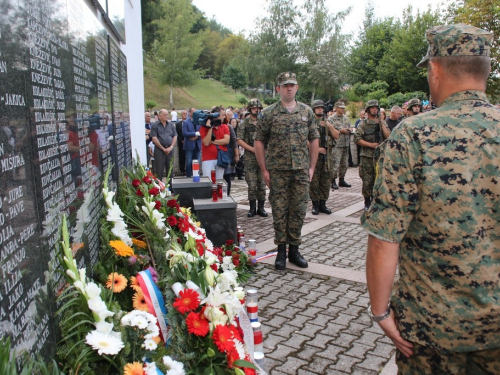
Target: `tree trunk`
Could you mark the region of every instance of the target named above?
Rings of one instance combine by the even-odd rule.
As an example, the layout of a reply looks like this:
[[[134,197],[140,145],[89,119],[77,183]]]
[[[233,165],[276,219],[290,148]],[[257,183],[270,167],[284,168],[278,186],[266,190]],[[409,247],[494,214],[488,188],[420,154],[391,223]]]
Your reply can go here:
[[[311,100],[311,104],[313,100],[314,102],[315,96],[315,87],[312,92]]]
[[[170,88],[170,107],[173,107],[173,86],[171,83]]]
[[[273,91],[273,100],[275,98],[276,94],[276,88],[274,84],[274,82],[272,83]]]

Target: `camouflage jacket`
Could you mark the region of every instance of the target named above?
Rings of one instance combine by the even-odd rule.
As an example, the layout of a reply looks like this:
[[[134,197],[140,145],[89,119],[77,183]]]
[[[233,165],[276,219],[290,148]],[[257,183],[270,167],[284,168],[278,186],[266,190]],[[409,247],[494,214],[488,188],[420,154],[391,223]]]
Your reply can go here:
[[[331,135],[329,131],[327,126],[322,126],[320,123],[324,120],[321,118],[319,119],[315,117],[314,121],[320,137],[319,144],[319,148],[324,147],[327,151],[326,157],[327,165],[328,170],[332,166],[333,156],[334,142],[332,145],[332,139],[335,143],[335,139]]]
[[[374,187],[374,199],[371,207],[361,220],[365,230],[383,240],[400,244],[399,265],[400,278],[394,286],[392,299],[402,336],[407,340],[425,345],[459,352],[482,350],[500,347],[500,163],[500,111],[491,105],[482,91],[462,91],[449,96],[438,109],[404,120],[389,137]]]
[[[367,119],[363,119],[359,124],[354,134],[354,142],[359,142],[357,141],[362,140],[373,143],[377,142],[380,143],[383,137],[382,134],[379,121],[375,121]],[[361,147],[360,156],[363,156],[372,158],[374,157],[375,149],[368,147]]]
[[[258,118],[255,136],[255,140],[260,141],[267,145],[266,165],[268,170],[296,170],[309,168],[309,150],[306,142],[319,138],[319,136],[314,119],[315,117],[310,107],[298,101],[294,110],[290,112],[278,101],[262,111]]]
[[[242,140],[250,146],[254,147],[254,138],[256,127],[257,119],[255,122],[251,121],[250,117],[247,117],[238,125],[237,140]],[[256,161],[255,154],[245,149],[245,160],[248,161],[253,160],[251,161]]]
[[[350,122],[347,116],[346,115],[338,116],[336,113],[334,114],[328,118],[328,121],[334,125],[335,129],[339,130],[344,129],[350,129]],[[335,145],[337,147],[349,147],[350,135],[351,134],[346,134],[340,133],[340,137],[336,140]]]

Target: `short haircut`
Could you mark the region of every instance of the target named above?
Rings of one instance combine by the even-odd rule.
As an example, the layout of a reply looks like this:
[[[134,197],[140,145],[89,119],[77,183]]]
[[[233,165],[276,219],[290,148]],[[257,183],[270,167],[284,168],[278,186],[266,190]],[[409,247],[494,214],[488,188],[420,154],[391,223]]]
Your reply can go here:
[[[213,107],[211,110],[211,113],[220,113],[221,111],[221,107],[215,106],[217,107]]]
[[[443,57],[431,57],[430,61],[436,62],[442,66],[447,75],[456,79],[462,79],[466,76],[468,76],[479,81],[486,81],[491,71],[491,58],[487,56],[453,56]]]
[[[391,109],[391,112],[395,112],[402,111],[401,107],[400,107],[396,105],[397,106],[393,106]]]

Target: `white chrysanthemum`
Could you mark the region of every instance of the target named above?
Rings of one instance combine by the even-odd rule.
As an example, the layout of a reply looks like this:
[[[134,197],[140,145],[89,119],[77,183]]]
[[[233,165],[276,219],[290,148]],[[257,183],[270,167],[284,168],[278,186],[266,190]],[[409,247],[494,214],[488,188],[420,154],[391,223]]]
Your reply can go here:
[[[110,355],[116,355],[124,347],[124,343],[119,339],[109,334],[105,334],[97,331],[92,331],[87,334],[86,339],[86,343],[91,346],[95,350],[97,350],[99,355],[105,354]]]
[[[89,282],[86,286],[85,288],[85,292],[88,298],[91,299],[95,297],[100,295],[101,291],[101,290],[98,285],[93,282]]]
[[[235,267],[233,263],[233,258],[230,256],[227,256],[223,257],[222,269],[225,271],[228,270],[234,270]]]
[[[106,304],[104,302],[99,295],[95,297],[88,300],[88,306],[90,310],[97,313],[101,311],[107,310]]]
[[[171,357],[167,356],[163,356],[163,362],[169,369],[166,374],[167,375],[185,375],[184,366],[181,362],[174,361]]]
[[[156,349],[157,347],[157,346],[156,342],[151,339],[146,339],[143,344],[143,346],[146,350],[150,350],[151,351]]]
[[[96,328],[97,331],[101,333],[108,334],[112,331],[113,327],[114,327],[112,323],[109,323],[103,320],[95,324]]]
[[[148,321],[147,320],[144,316],[138,315],[131,317],[131,321],[130,325],[133,326],[137,327],[141,329],[145,329],[148,325]]]

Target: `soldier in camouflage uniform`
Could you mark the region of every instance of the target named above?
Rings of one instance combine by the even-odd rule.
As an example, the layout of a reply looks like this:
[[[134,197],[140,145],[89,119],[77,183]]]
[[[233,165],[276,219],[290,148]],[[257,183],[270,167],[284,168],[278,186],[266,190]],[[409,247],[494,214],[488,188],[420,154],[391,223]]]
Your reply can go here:
[[[300,255],[299,246],[301,242],[301,231],[307,208],[307,202],[309,198],[309,183],[313,176],[318,154],[318,141],[319,135],[314,122],[314,115],[310,107],[295,100],[298,85],[295,74],[290,72],[283,72],[277,78],[277,90],[280,96],[280,101],[264,109],[258,118],[254,144],[257,160],[261,169],[266,185],[270,187],[269,199],[271,204],[275,234],[275,242],[278,246],[278,253],[275,263],[275,268],[281,270],[286,268],[286,244],[289,244],[289,261],[300,267],[304,268],[308,266],[307,261]],[[265,152],[265,145],[267,145],[267,156]]]
[[[248,196],[250,207],[247,217],[253,217],[257,214],[262,217],[267,217],[268,215],[264,207],[266,196],[266,186],[255,155],[254,142],[255,127],[257,122],[257,117],[263,107],[261,103],[258,99],[251,99],[248,104],[247,108],[250,114],[238,125],[237,144],[245,149],[245,177],[248,187]],[[256,201],[258,201],[258,209],[256,206]]]
[[[384,138],[388,138],[390,131],[384,121],[379,118],[379,108],[378,101],[374,100],[369,100],[365,110],[367,114],[368,118],[361,121],[354,135],[354,141],[361,149],[360,153],[359,174],[363,182],[362,188],[362,192],[365,202],[365,211],[370,207],[375,177],[375,161],[374,159],[376,147],[382,142]]]
[[[335,114],[328,118],[328,121],[333,124],[336,130],[340,132],[340,137],[336,140],[335,147],[333,150],[333,171],[332,188],[336,190],[339,187],[350,187],[352,186],[345,181],[345,175],[347,170],[349,150],[350,135],[351,133],[350,126],[350,122],[348,118],[345,114],[345,104],[342,100],[335,103]],[[339,185],[337,186],[336,181],[338,175],[339,177]]]
[[[494,36],[487,31],[463,24],[438,26],[426,32],[429,45],[427,54],[418,66],[427,68],[430,91],[438,109],[404,120],[388,139],[382,164],[375,184],[373,205],[362,217],[362,225],[369,234],[366,273],[373,317],[396,346],[399,371],[404,374],[500,374],[500,182],[500,111],[489,103],[484,91],[490,70],[490,52]],[[396,268],[399,263],[399,278],[392,289]]]
[[[408,103],[408,117],[410,117],[418,115],[420,113],[421,113],[422,106],[421,101],[417,98],[412,98]]]
[[[332,178],[333,156],[333,152],[334,146],[332,146],[330,141],[338,139],[340,134],[331,123],[325,120],[324,109],[325,106],[323,100],[315,100],[311,103],[311,107],[315,115],[315,122],[320,136],[319,141],[318,158],[312,180],[311,180],[309,192],[313,204],[312,214],[317,215],[320,213],[331,214],[331,210],[327,209],[326,202],[329,198],[330,182]]]

